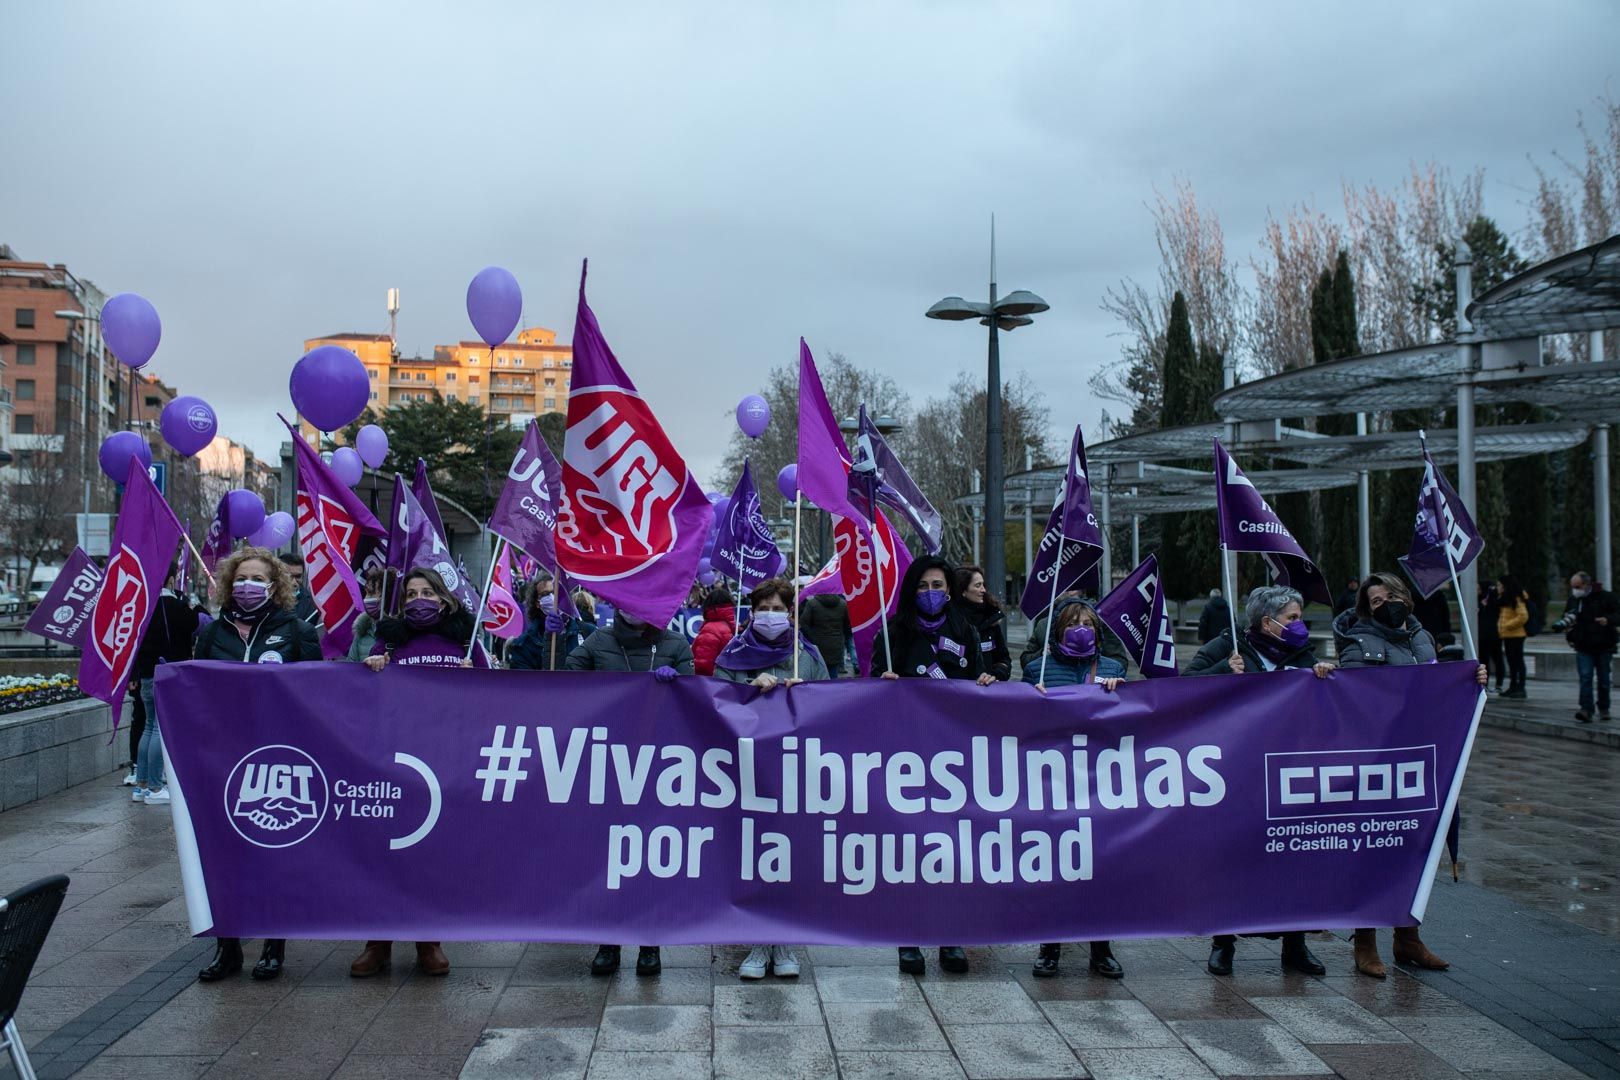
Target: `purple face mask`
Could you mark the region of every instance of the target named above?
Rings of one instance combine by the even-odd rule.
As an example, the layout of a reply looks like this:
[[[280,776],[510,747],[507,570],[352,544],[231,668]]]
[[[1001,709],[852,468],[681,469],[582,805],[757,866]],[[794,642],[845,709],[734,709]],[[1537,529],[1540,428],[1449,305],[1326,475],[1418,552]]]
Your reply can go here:
[[[940,589],[918,590],[916,601],[918,610],[925,616],[930,617],[939,615],[945,608],[949,600],[948,591]]]
[[[549,593],[540,597],[539,602],[539,606],[542,611],[548,614],[555,612],[556,608],[556,599],[554,595]]]
[[[1096,633],[1092,627],[1084,625],[1076,625],[1065,630],[1057,645],[1058,652],[1065,656],[1079,660],[1085,660],[1094,656],[1097,651]]]
[[[1280,640],[1291,649],[1300,649],[1309,643],[1309,628],[1304,620],[1300,619],[1283,626]]]
[[[380,597],[374,596],[363,597],[363,608],[366,614],[375,619],[380,615],[381,605],[381,601]]]
[[[438,622],[441,616],[441,608],[438,600],[430,597],[422,597],[406,601],[404,608],[404,618],[412,627],[422,628],[430,626]]]
[[[232,590],[232,601],[238,609],[245,612],[256,612],[267,603],[269,598],[269,585],[263,582],[242,579],[234,584]]]

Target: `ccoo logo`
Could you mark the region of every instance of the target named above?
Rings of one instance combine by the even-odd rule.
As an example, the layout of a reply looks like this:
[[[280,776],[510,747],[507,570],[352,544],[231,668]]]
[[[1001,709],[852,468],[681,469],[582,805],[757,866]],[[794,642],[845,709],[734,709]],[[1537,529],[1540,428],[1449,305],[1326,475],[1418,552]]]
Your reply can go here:
[[[635,394],[613,386],[571,393],[563,472],[563,495],[556,536],[571,554],[569,570],[575,577],[598,580],[619,578],[634,573],[674,548],[678,535],[675,511],[686,482],[685,466],[644,402]]]
[[[151,613],[152,595],[141,560],[126,544],[110,560],[106,571],[102,594],[92,612],[91,641],[96,654],[109,671],[114,687],[125,680],[134,662],[139,636]]]
[[[262,848],[286,848],[307,839],[324,819],[330,801],[328,785],[324,773],[312,757],[299,748],[280,744],[259,747],[238,761],[225,783],[224,802],[227,817],[235,831],[246,841]]]

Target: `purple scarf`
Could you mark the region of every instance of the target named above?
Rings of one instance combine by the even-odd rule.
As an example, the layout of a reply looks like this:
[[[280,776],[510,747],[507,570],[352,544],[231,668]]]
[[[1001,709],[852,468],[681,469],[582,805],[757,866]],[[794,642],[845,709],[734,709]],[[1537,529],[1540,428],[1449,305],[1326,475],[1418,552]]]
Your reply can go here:
[[[764,642],[756,636],[752,622],[726,645],[715,661],[715,666],[733,671],[761,671],[792,662],[793,634],[791,628],[780,643],[774,644]],[[820,660],[819,653],[812,644],[801,638],[800,645],[802,650]]]
[[[1284,642],[1259,630],[1250,630],[1245,633],[1248,643],[1269,660],[1278,665],[1298,651]]]

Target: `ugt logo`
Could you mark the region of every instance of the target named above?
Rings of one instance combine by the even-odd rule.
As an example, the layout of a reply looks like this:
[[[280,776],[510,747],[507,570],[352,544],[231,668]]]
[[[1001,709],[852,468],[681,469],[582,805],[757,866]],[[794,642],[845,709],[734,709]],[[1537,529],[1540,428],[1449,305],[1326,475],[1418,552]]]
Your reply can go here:
[[[603,580],[626,576],[673,549],[679,533],[674,513],[686,480],[683,464],[645,403],[637,395],[614,386],[572,393],[565,447],[562,506],[558,516],[557,538],[577,556],[569,570],[576,577]]]
[[[897,591],[899,574],[895,535],[885,515],[879,515],[873,531],[877,550],[848,518],[839,518],[834,530],[834,544],[852,626],[861,628],[885,617]],[[881,561],[884,597],[879,598],[874,559]]]
[[[323,820],[329,804],[328,785],[323,771],[310,755],[296,747],[277,744],[254,749],[237,763],[227,780],[224,793],[227,818],[239,836],[253,845],[266,848],[286,848],[310,836]]]
[[[115,686],[125,680],[134,662],[139,634],[151,613],[153,596],[140,558],[124,544],[108,563],[102,594],[93,611],[91,641],[97,656],[108,670]]]

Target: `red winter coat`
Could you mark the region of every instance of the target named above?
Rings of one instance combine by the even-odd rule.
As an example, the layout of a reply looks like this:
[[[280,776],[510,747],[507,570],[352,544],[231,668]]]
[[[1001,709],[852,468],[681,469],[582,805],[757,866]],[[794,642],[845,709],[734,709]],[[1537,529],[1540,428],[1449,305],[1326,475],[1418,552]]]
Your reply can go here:
[[[704,621],[698,634],[692,644],[695,672],[700,675],[712,676],[715,672],[715,660],[734,636],[735,608],[729,605],[704,608]]]

